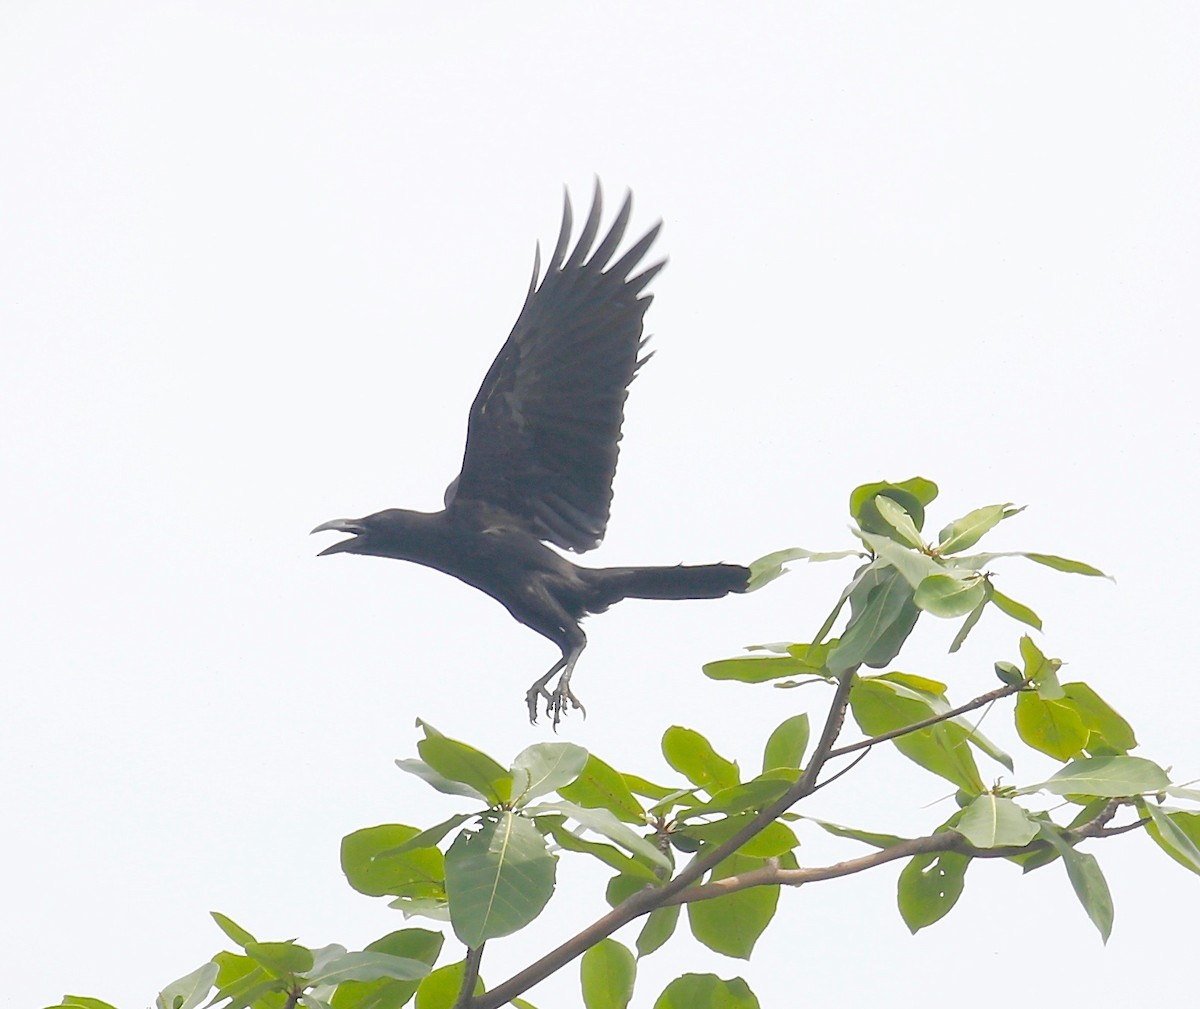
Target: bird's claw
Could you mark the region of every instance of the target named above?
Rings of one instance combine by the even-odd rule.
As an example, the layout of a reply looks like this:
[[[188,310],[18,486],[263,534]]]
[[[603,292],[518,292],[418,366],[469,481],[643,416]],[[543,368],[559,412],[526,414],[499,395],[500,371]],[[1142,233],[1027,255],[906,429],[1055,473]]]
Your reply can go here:
[[[527,692],[526,698],[531,724],[536,724],[537,720],[539,699],[546,704],[545,714],[552,719],[552,726],[556,731],[560,722],[571,709],[578,709],[586,719],[586,708],[571,690],[568,683],[561,679],[552,691],[538,683]]]

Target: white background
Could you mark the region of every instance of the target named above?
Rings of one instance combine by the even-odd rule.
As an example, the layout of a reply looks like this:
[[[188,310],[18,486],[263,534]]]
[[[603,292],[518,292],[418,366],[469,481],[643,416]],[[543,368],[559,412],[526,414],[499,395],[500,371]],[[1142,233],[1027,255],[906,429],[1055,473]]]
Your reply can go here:
[[[1081,557],[1115,573],[1118,584],[1054,574],[1017,560],[996,565],[999,587],[1043,613],[1042,643],[1135,723],[1146,755],[1197,776],[1193,538],[1196,510],[1197,13],[1193,5],[651,4],[7,3],[0,10],[0,511],[5,537],[0,593],[4,702],[0,712],[0,1004],[29,1009],[78,992],[134,1009],[226,943],[206,914],[219,908],[262,938],[358,946],[402,924],[397,913],[348,889],[336,865],[341,835],[378,822],[430,823],[463,807],[396,771],[391,759],[415,753],[415,715],[506,760],[550,730],[525,724],[521,695],[556,652],[486,597],[438,573],[377,559],[313,556],[330,538],[305,535],[317,522],[397,506],[434,509],[459,462],[468,404],[523,300],[535,242],[553,243],[564,182],[582,210],[599,175],[613,211],[627,185],[636,193],[634,228],[667,222],[656,250],[671,257],[647,320],[658,354],[632,389],[610,534],[592,564],[746,561],[781,546],[848,547],[846,496],[858,482],[923,475],[941,483],[928,531],[981,504],[1007,500],[1030,505],[990,542]],[[1105,949],[1055,866],[1024,879],[1009,864],[976,864],[952,917],[912,938],[894,910],[895,867],[782,894],[779,917],[747,965],[711,954],[682,937],[644,964],[636,1004],[648,1008],[667,979],[685,969],[746,976],[765,1004],[946,1006],[1162,999],[1185,991],[1200,884],[1139,835],[1091,846],[1109,875],[1118,919]],[[762,593],[710,603],[628,602],[587,625],[592,642],[574,681],[590,711],[561,732],[619,766],[670,781],[657,741],[673,720],[702,731],[752,773],[769,727],[821,695],[708,682],[698,666],[756,641],[802,640],[818,626],[850,566],[800,569]],[[926,832],[951,813],[947,784],[882,751],[807,807],[815,815],[898,833]],[[1020,627],[996,613],[948,660],[952,624],[923,620],[900,668],[947,679],[959,701],[993,687],[992,661],[1015,656]],[[484,975],[492,984],[598,913],[601,875],[564,858],[550,925],[490,946]],[[529,995],[541,1007],[579,1004],[575,968]],[[865,851],[806,832],[801,861],[812,866]],[[1009,712],[996,709],[983,728],[1011,746]],[[1023,760],[1017,780],[1039,780],[1051,762]]]

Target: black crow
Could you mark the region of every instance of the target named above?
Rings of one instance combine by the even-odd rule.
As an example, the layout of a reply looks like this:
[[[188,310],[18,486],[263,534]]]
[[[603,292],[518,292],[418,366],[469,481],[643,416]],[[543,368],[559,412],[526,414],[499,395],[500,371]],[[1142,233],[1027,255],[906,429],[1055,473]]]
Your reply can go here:
[[[354,534],[319,553],[357,553],[413,561],[454,576],[495,598],[519,621],[557,644],[562,657],[529,688],[526,697],[530,718],[536,720],[539,698],[556,725],[569,705],[582,707],[570,688],[571,673],[587,642],[579,621],[626,598],[667,599],[713,598],[746,590],[750,570],[736,564],[585,569],[545,544],[580,553],[598,546],[608,523],[627,388],[643,363],[643,318],[653,298],[642,292],[665,263],[661,260],[631,278],[659,232],[658,224],[613,262],[631,213],[631,195],[627,195],[608,233],[593,250],[601,218],[600,184],[576,247],[568,253],[573,214],[568,196],[555,249],[540,284],[540,251],[536,253],[532,280],[518,320],[483,381],[471,407],[462,469],[445,493],[445,510],[429,513],[390,508],[362,518],[331,520],[313,530]],[[562,672],[553,691],[547,684]]]

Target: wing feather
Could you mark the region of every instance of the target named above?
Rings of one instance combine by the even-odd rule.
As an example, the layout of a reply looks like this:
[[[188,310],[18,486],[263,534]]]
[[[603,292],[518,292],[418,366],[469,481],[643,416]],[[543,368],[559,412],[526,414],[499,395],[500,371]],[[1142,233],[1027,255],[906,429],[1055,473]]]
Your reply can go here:
[[[540,258],[536,254],[533,280],[516,324],[490,368],[471,408],[462,471],[447,491],[447,507],[453,511],[483,511],[491,522],[504,521],[563,548],[583,552],[599,544],[607,526],[627,389],[642,362],[643,320],[653,296],[641,293],[664,264],[659,262],[628,278],[648,252],[659,231],[658,224],[609,266],[631,217],[631,196],[627,194],[610,228],[593,251],[603,212],[598,181],[589,213],[568,256],[573,217],[569,195],[564,200],[562,225],[544,276],[538,282]]]

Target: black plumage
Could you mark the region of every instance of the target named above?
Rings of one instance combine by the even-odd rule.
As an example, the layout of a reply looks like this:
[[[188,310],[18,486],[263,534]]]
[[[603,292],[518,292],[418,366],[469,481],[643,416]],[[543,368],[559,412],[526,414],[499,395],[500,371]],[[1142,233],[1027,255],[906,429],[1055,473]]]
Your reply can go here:
[[[587,642],[579,621],[625,598],[681,599],[712,598],[746,590],[749,569],[731,564],[590,569],[576,565],[546,544],[581,553],[599,545],[608,522],[627,389],[648,354],[642,357],[644,316],[653,298],[643,290],[664,265],[661,260],[631,277],[658,235],[657,225],[611,263],[631,216],[631,197],[627,195],[608,233],[593,250],[601,219],[600,185],[574,250],[568,251],[573,214],[566,198],[561,229],[544,278],[537,254],[527,297],[513,330],[491,366],[472,404],[461,472],[446,490],[444,510],[432,514],[392,508],[359,519],[327,521],[312,531],[341,531],[354,535],[321,551],[321,555],[343,552],[383,556],[412,561],[450,574],[496,598],[520,621],[560,646],[562,658],[526,692],[531,721],[542,698],[556,724],[569,704],[580,707],[569,685],[573,668]],[[562,672],[553,692],[546,685]]]

